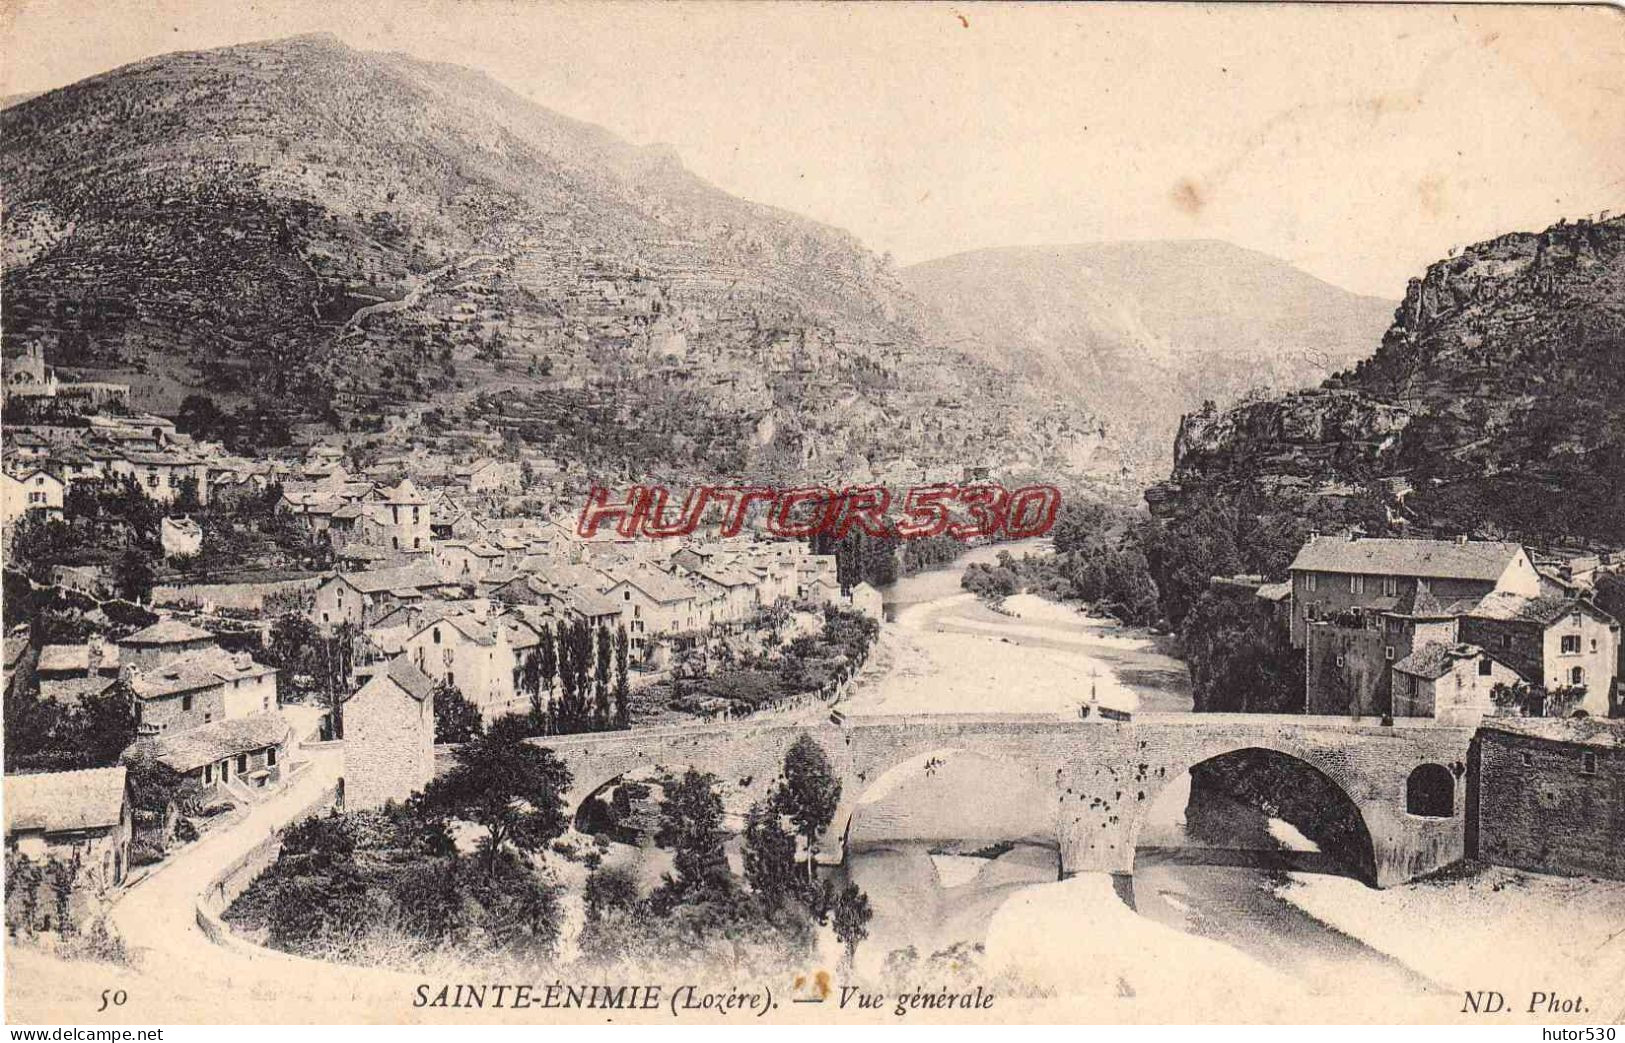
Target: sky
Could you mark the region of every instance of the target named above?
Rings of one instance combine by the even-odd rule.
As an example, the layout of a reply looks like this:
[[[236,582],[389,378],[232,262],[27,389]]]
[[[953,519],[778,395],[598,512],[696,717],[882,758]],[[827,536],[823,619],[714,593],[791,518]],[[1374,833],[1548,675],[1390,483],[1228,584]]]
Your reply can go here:
[[[152,55],[326,30],[359,49],[390,50],[478,68],[534,101],[642,144],[669,143],[690,169],[731,193],[841,226],[902,265],[984,247],[1141,239],[1216,238],[1272,254],[1348,290],[1396,299],[1427,264],[1470,242],[1625,206],[1625,11],[1602,7],[1381,6],[704,3],[557,4],[483,0],[130,0],[0,0],[3,94],[45,90]]]

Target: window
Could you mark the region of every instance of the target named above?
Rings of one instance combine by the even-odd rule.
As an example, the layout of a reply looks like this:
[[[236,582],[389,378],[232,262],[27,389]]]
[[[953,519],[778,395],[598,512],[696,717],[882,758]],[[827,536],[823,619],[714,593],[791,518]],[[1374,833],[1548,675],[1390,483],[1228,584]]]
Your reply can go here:
[[[1415,769],[1407,779],[1406,809],[1408,814],[1427,817],[1444,818],[1453,817],[1455,778],[1447,767],[1436,764],[1424,764]]]
[[[271,747],[266,750],[266,763],[268,767],[274,767],[277,763],[277,751],[275,747]]]
[[[220,762],[220,778],[222,782],[229,781],[229,759],[225,759]]]
[[[441,632],[438,627],[435,627],[432,632],[432,639],[435,644],[441,644]]]
[[[1342,668],[1345,664],[1345,657],[1341,654],[1336,656],[1335,663],[1337,667]]]
[[[1351,575],[1349,578],[1349,588],[1351,594],[1360,595],[1364,593],[1365,585],[1365,577],[1358,575]]]
[[[1565,655],[1575,654],[1579,654],[1581,650],[1581,639],[1580,635],[1563,635],[1561,638],[1561,653]]]
[[[1399,583],[1398,577],[1392,576],[1385,576],[1383,579],[1383,594],[1386,596],[1397,596]]]
[[[1501,649],[1510,649],[1512,646],[1512,635],[1504,633],[1499,636]]]
[[[1533,761],[1532,754],[1525,750],[1521,755],[1522,766],[1529,767],[1533,765]]]
[[[1583,752],[1581,758],[1581,770],[1582,774],[1593,775],[1597,774],[1597,755],[1593,752]]]
[[[239,774],[245,773],[248,769],[248,754],[240,754],[237,759],[237,770]]]
[[[1479,676],[1487,677],[1492,675],[1492,661],[1485,657],[1480,657],[1478,665],[1478,672]]]
[[[1570,674],[1570,684],[1576,686],[1585,684],[1585,673],[1583,667],[1576,666],[1571,669]]]
[[[212,765],[206,764],[204,767],[203,781],[207,784],[212,783]]]
[[[1395,650],[1394,646],[1390,645],[1385,647],[1385,660],[1392,662],[1395,658]]]
[[[193,708],[193,697],[189,694],[183,695],[182,702],[182,712],[190,712]]]
[[[210,723],[212,720],[212,713],[208,712],[204,712],[204,723]]]
[[[1305,577],[1305,585],[1307,590],[1312,592],[1317,590],[1318,580],[1318,576],[1314,573],[1308,573]]]

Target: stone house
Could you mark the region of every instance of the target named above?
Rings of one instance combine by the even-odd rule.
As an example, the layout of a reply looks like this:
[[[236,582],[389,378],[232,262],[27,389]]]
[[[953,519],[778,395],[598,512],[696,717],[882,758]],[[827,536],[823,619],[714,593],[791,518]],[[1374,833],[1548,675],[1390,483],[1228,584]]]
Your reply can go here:
[[[1441,606],[1499,591],[1533,597],[1540,594],[1540,577],[1526,550],[1517,543],[1458,540],[1454,541],[1312,536],[1301,548],[1289,568],[1292,586],[1291,639],[1294,648],[1305,647],[1310,622],[1355,611],[1388,611],[1425,589]]]
[[[201,552],[202,544],[202,532],[200,524],[191,518],[181,517],[163,517],[160,523],[160,543],[165,557],[181,557],[194,556]]]
[[[1496,685],[1514,683],[1519,675],[1513,670],[1476,645],[1429,642],[1393,665],[1392,694],[1392,714],[1396,717],[1429,717],[1446,726],[1476,726],[1482,718],[1494,715],[1496,711],[1491,694]]]
[[[275,709],[278,704],[277,669],[255,662],[247,652],[230,652],[213,646],[145,669],[126,664],[122,676],[138,700],[139,719],[158,733],[182,732]]]
[[[529,711],[529,699],[519,693],[516,683],[516,669],[519,662],[510,627],[501,621],[466,612],[430,622],[404,641],[402,654],[437,684],[449,679],[480,712],[487,722],[509,712],[521,713]],[[536,635],[530,631],[532,644]]]
[[[602,595],[621,608],[621,621],[627,626],[630,645],[634,653],[642,654],[649,641],[656,637],[695,631],[705,623],[699,616],[700,599],[698,591],[680,579],[652,568],[642,568],[626,573],[611,573],[612,585]]]
[[[1392,667],[1427,644],[1453,645],[1457,640],[1456,617],[1433,597],[1427,586],[1419,586],[1387,608],[1352,609],[1310,620],[1305,628],[1306,713],[1346,716],[1379,716],[1392,712],[1394,686]]]
[[[217,647],[216,635],[176,619],[165,619],[125,637],[119,643],[121,664],[147,670],[189,654]]]
[[[226,793],[241,798],[247,790],[270,789],[280,783],[289,769],[289,755],[293,737],[292,726],[280,711],[273,709],[224,720],[183,731],[159,734],[148,725],[125,754],[125,759],[151,756],[181,774],[197,781],[205,797]]]
[[[148,498],[165,504],[174,501],[187,481],[194,482],[199,502],[208,502],[207,466],[203,460],[188,453],[172,450],[142,450],[125,448],[111,463],[110,474],[114,479],[131,478]]]
[[[1625,723],[1600,721],[1594,718],[1500,718],[1486,720],[1478,733],[1477,857],[1488,862],[1529,870],[1625,879]]]
[[[396,657],[367,679],[344,706],[344,805],[352,811],[378,807],[391,800],[403,801],[424,788],[434,775],[434,681],[405,657]]]
[[[1499,592],[1481,599],[1460,617],[1460,638],[1483,647],[1514,668],[1524,681],[1550,690],[1567,686],[1583,686],[1586,694],[1576,709],[1582,709],[1594,717],[1608,717],[1611,696],[1619,661],[1621,638],[1621,624],[1584,597],[1531,597]]]
[[[45,518],[58,519],[62,517],[65,493],[65,485],[59,478],[43,470],[29,469],[14,475],[9,472],[0,472],[0,524],[9,527],[26,515],[32,513]]]
[[[403,478],[397,486],[384,492],[381,499],[366,501],[360,530],[361,538],[377,546],[405,553],[430,554],[433,535],[431,529],[433,512],[428,501],[409,478]]]
[[[399,605],[419,602],[439,592],[448,586],[433,567],[425,564],[333,574],[316,589],[309,619],[326,629],[346,623],[359,627],[367,626]]]
[[[5,843],[8,855],[14,852],[37,863],[77,861],[80,868],[70,900],[70,917],[77,917],[126,881],[134,826],[125,766],[4,776]],[[46,882],[36,904],[43,919],[34,925],[44,930],[57,930],[55,901]]]

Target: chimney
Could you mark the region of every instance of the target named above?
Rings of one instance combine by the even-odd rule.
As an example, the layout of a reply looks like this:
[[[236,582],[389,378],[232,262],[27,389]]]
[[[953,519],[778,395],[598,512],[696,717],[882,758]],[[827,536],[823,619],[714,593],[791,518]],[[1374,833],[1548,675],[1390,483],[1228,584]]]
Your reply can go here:
[[[99,634],[92,634],[87,639],[87,673],[91,676],[99,675],[104,664],[104,658],[106,650],[103,637]]]
[[[143,721],[136,727],[136,735],[135,746],[137,753],[142,760],[155,760],[157,755],[157,742],[160,731],[159,725]]]
[[[1356,542],[1360,539],[1360,535],[1356,530],[1351,530],[1347,533],[1349,542]]]
[[[1457,545],[1464,546],[1468,544],[1470,538],[1465,534],[1459,534],[1456,538]]]
[[[1312,530],[1308,533],[1307,542],[1309,543],[1313,543],[1317,541],[1320,535],[1317,530]]]

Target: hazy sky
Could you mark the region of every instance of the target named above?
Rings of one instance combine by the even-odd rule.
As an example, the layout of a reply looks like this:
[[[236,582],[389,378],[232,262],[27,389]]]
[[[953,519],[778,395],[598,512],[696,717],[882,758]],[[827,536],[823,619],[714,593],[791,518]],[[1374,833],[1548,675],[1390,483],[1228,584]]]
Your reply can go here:
[[[550,5],[484,0],[395,2],[0,0],[4,94],[49,88],[151,55],[326,29],[359,48],[396,50],[480,68],[533,100],[641,143],[669,142],[693,170],[730,192],[842,226],[904,263],[987,246],[1123,239],[1214,237],[1272,253],[1347,288],[1397,298],[1409,277],[1455,245],[1625,205],[1625,14],[1609,8],[1160,6],[709,4]]]

